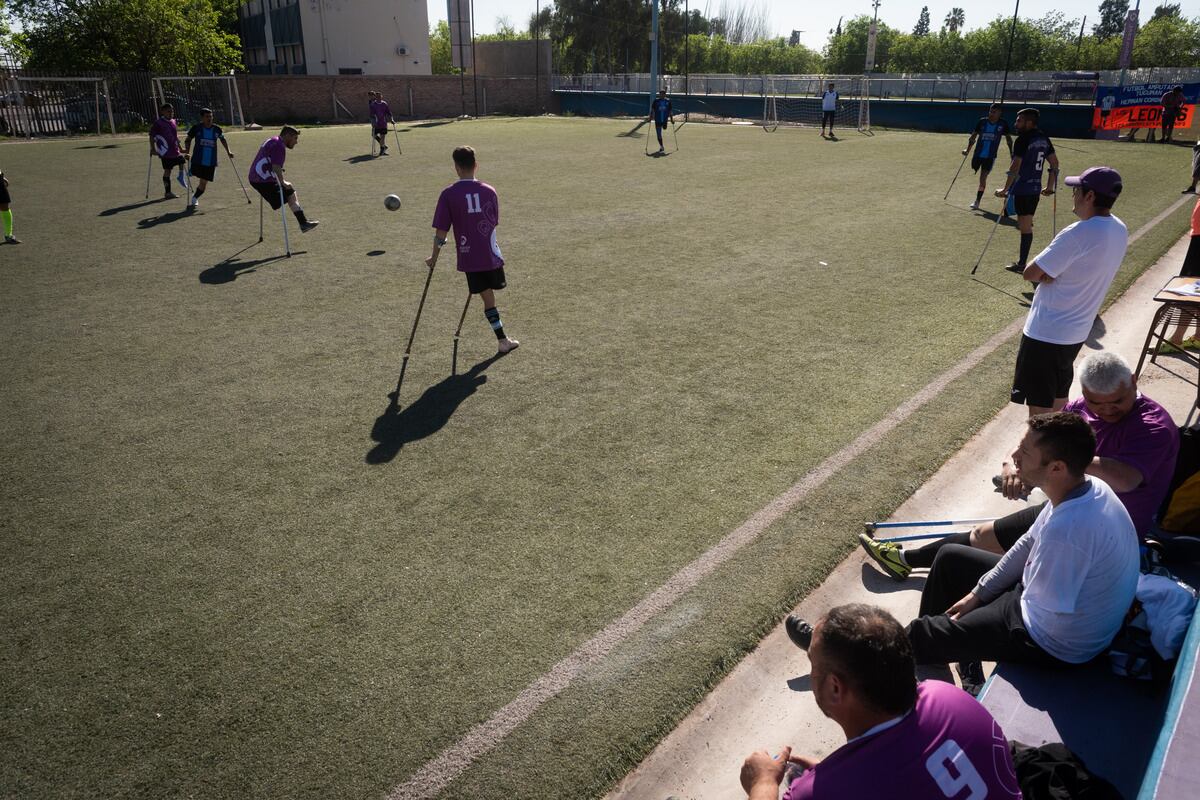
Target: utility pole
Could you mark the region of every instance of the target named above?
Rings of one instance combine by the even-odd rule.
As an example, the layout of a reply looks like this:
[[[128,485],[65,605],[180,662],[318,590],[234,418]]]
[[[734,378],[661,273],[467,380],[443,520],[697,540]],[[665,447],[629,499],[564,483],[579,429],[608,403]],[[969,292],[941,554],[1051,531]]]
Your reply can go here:
[[[650,78],[650,102],[653,102],[657,92],[659,44],[658,38],[659,32],[659,7],[658,0],[650,0],[652,8],[652,27],[650,35],[651,45]]]
[[[1004,102],[1008,75],[1011,64],[1011,59],[1019,10],[1019,0],[1016,1],[1011,28],[1006,58],[1006,63],[999,102],[1003,111]]]

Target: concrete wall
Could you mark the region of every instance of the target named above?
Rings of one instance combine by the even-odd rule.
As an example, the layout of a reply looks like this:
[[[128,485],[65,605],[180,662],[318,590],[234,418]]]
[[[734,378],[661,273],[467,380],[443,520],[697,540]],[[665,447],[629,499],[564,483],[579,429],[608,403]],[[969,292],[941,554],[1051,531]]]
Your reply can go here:
[[[871,122],[875,126],[942,132],[970,132],[980,116],[986,115],[989,103],[927,101],[872,100],[870,106]],[[555,92],[561,112],[598,116],[645,116],[649,101],[648,95],[616,92],[607,93],[567,92]],[[671,98],[676,115],[689,111],[710,115],[757,120],[762,116],[763,101],[761,97],[745,96],[724,96],[686,97],[674,94]],[[1091,105],[1021,104],[1039,108],[1041,127],[1052,136],[1071,138],[1093,138]]]
[[[429,75],[431,71],[426,0],[299,0],[308,75],[336,75],[341,68],[360,69],[367,75]],[[397,47],[406,49],[405,55],[398,54]]]
[[[550,76],[551,44],[548,39],[538,40],[526,40],[477,42],[475,46],[478,65],[478,74],[488,76],[530,76],[535,74],[535,70],[542,76]]]
[[[455,117],[463,113],[529,115],[553,110],[554,98],[545,80],[537,80],[533,77],[479,78],[476,85],[469,76],[463,81],[457,76],[263,76],[241,75],[238,80],[246,120],[266,124],[289,122],[367,122],[367,94],[368,89],[382,92],[395,116],[424,118]],[[334,109],[335,97],[346,107]]]

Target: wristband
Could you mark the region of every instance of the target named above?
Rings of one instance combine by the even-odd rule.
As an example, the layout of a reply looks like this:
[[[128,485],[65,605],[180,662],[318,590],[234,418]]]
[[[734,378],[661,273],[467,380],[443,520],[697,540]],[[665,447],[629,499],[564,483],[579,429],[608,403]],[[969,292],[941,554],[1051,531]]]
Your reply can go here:
[[[440,248],[445,246],[448,239],[440,238],[435,234],[433,238],[434,243],[436,247]]]

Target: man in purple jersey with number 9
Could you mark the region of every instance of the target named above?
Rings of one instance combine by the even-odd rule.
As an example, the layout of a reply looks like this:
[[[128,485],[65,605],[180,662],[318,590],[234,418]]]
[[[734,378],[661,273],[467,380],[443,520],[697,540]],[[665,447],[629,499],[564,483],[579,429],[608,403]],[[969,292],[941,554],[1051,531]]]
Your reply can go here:
[[[822,712],[841,726],[848,741],[823,760],[793,755],[790,747],[783,747],[776,757],[763,750],[750,755],[741,767],[741,783],[751,800],[775,800],[790,763],[804,770],[791,780],[783,800],[824,800],[886,797],[895,800],[926,800],[963,797],[1014,800],[1021,798],[1008,744],[1001,728],[982,705],[955,685],[934,680],[916,683],[913,650],[903,627],[888,613],[872,605],[852,604],[832,608],[816,626],[808,649],[813,697]]]
[[[452,227],[457,254],[457,270],[465,273],[470,294],[479,294],[484,304],[485,315],[498,340],[498,353],[503,355],[517,348],[520,342],[506,336],[496,304],[494,292],[506,287],[504,263],[496,237],[496,229],[499,223],[498,198],[495,188],[476,179],[477,163],[474,148],[462,145],[452,152],[458,180],[441,192],[433,217],[434,238],[432,254],[425,263],[432,270],[436,265],[441,248],[447,243],[447,236]]]

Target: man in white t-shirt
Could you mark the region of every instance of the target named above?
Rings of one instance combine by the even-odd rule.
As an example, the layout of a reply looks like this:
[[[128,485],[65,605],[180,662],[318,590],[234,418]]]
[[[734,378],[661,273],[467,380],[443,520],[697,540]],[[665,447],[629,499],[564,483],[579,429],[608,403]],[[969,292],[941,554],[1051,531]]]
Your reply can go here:
[[[826,137],[826,124],[828,124],[828,137],[834,138],[833,126],[835,114],[839,97],[838,92],[834,90],[835,83],[829,82],[827,91],[822,94],[822,123],[821,133],[822,137]]]
[[[1028,405],[1030,416],[1063,409],[1073,378],[1073,362],[1088,335],[1109,287],[1122,262],[1129,241],[1125,223],[1110,212],[1122,189],[1121,177],[1115,170],[1104,166],[1088,168],[1080,175],[1066,178],[1065,183],[1073,189],[1074,212],[1080,220],[1064,228],[1023,271],[1023,278],[1038,284],[1023,331],[1011,393],[1011,402]]]
[[[917,664],[943,664],[958,661],[963,675],[978,671],[978,662],[1004,660],[1051,664],[1082,664],[1103,652],[1116,634],[1135,597],[1139,568],[1138,540],[1133,523],[1120,499],[1104,481],[1084,474],[1095,453],[1095,438],[1091,426],[1076,413],[1060,412],[1028,418],[1026,433],[1011,457],[1021,480],[1044,491],[1049,501],[1030,528],[1002,557],[964,545],[950,545],[940,550],[922,592],[920,616],[907,627]]]

